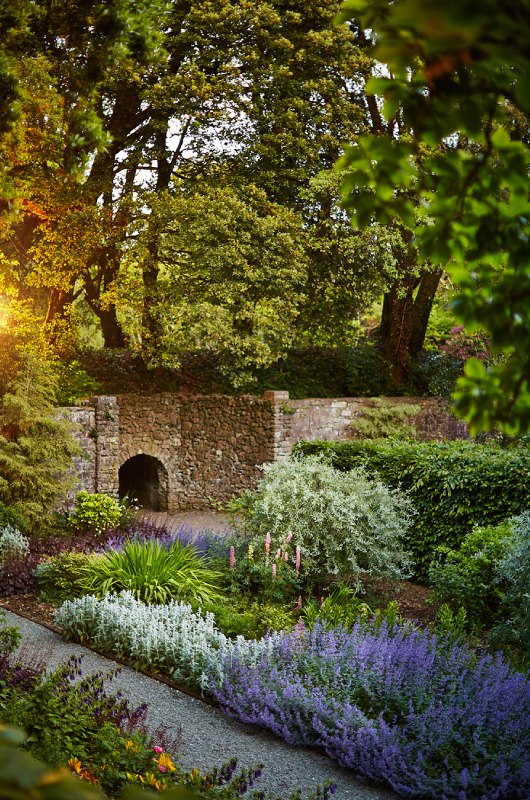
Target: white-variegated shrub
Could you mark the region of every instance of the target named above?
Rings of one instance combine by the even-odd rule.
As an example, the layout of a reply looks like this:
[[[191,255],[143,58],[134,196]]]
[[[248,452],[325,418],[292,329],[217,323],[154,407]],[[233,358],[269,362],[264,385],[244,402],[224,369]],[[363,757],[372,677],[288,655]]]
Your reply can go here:
[[[241,502],[241,509],[245,514],[243,523],[255,553],[263,552],[263,545],[267,532],[271,537],[270,554],[283,547],[287,534],[292,533],[291,550],[300,545],[304,578],[318,582],[327,575],[350,579],[357,588],[361,570],[376,576],[399,578],[407,573],[409,558],[403,546],[403,539],[412,522],[414,512],[411,502],[403,492],[389,488],[375,478],[369,477],[360,469],[341,472],[319,457],[306,457],[262,465],[264,474],[255,492],[246,493]]]
[[[135,599],[129,591],[118,595],[110,594],[101,599],[91,595],[65,602],[56,613],[56,620],[68,638],[87,642],[97,649],[127,660],[134,666],[143,669],[159,671],[172,676],[177,681],[207,689],[210,675],[222,683],[223,677],[222,667],[223,659],[237,647],[239,656],[242,650],[248,654],[249,664],[253,663],[265,649],[273,648],[275,635],[259,641],[231,640],[216,628],[213,614],[194,612],[191,606],[173,601],[165,605],[147,605]]]

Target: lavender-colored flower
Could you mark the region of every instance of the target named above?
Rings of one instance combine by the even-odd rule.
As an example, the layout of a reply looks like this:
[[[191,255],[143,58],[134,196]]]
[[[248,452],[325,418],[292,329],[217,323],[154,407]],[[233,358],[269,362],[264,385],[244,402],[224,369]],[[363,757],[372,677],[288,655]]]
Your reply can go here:
[[[254,662],[248,658],[248,647],[241,644],[223,661],[223,683],[212,678],[209,685],[225,710],[243,721],[263,725],[291,743],[321,747],[340,764],[379,782],[384,781],[402,796],[439,800],[528,800],[530,793],[530,676],[514,672],[501,657],[478,656],[466,646],[452,644],[430,633],[404,625],[371,624],[359,621],[350,633],[343,629],[329,629],[319,621],[312,630],[294,631],[275,638]]]

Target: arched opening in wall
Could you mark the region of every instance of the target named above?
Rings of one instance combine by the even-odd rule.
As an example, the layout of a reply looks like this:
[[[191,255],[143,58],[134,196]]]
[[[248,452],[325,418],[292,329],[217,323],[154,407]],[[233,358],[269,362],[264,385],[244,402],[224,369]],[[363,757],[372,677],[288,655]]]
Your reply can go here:
[[[168,476],[167,471],[160,459],[144,454],[140,454],[128,459],[119,469],[119,498],[129,497],[142,507],[157,511],[168,511]]]

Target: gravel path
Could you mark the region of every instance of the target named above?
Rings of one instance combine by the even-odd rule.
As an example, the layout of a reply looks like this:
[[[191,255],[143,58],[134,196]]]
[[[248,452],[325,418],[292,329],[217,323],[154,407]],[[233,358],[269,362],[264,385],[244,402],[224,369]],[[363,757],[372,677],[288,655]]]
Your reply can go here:
[[[111,686],[121,690],[136,705],[148,703],[148,726],[154,731],[162,725],[179,740],[179,751],[183,763],[189,768],[196,767],[203,770],[222,764],[231,757],[237,756],[240,767],[250,767],[260,762],[264,764],[263,776],[256,786],[275,797],[286,798],[291,791],[301,789],[303,798],[319,784],[332,778],[338,786],[337,800],[398,800],[393,793],[363,785],[356,780],[350,771],[341,768],[324,756],[310,750],[293,747],[265,731],[233,721],[218,710],[156,680],[124,667]],[[22,648],[28,653],[32,651],[40,655],[50,670],[73,655],[83,655],[83,668],[85,672],[115,669],[116,663],[95,653],[80,645],[64,641],[58,634],[7,611],[8,623],[17,625],[23,633]]]

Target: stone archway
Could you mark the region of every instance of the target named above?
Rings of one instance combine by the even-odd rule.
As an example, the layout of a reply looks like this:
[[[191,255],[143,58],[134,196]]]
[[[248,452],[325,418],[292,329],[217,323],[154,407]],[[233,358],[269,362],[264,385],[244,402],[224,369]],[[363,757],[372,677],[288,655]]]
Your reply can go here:
[[[120,499],[127,496],[142,507],[157,511],[167,511],[169,487],[167,470],[163,464],[158,458],[144,454],[140,454],[132,457],[123,463],[119,470],[119,495]]]

